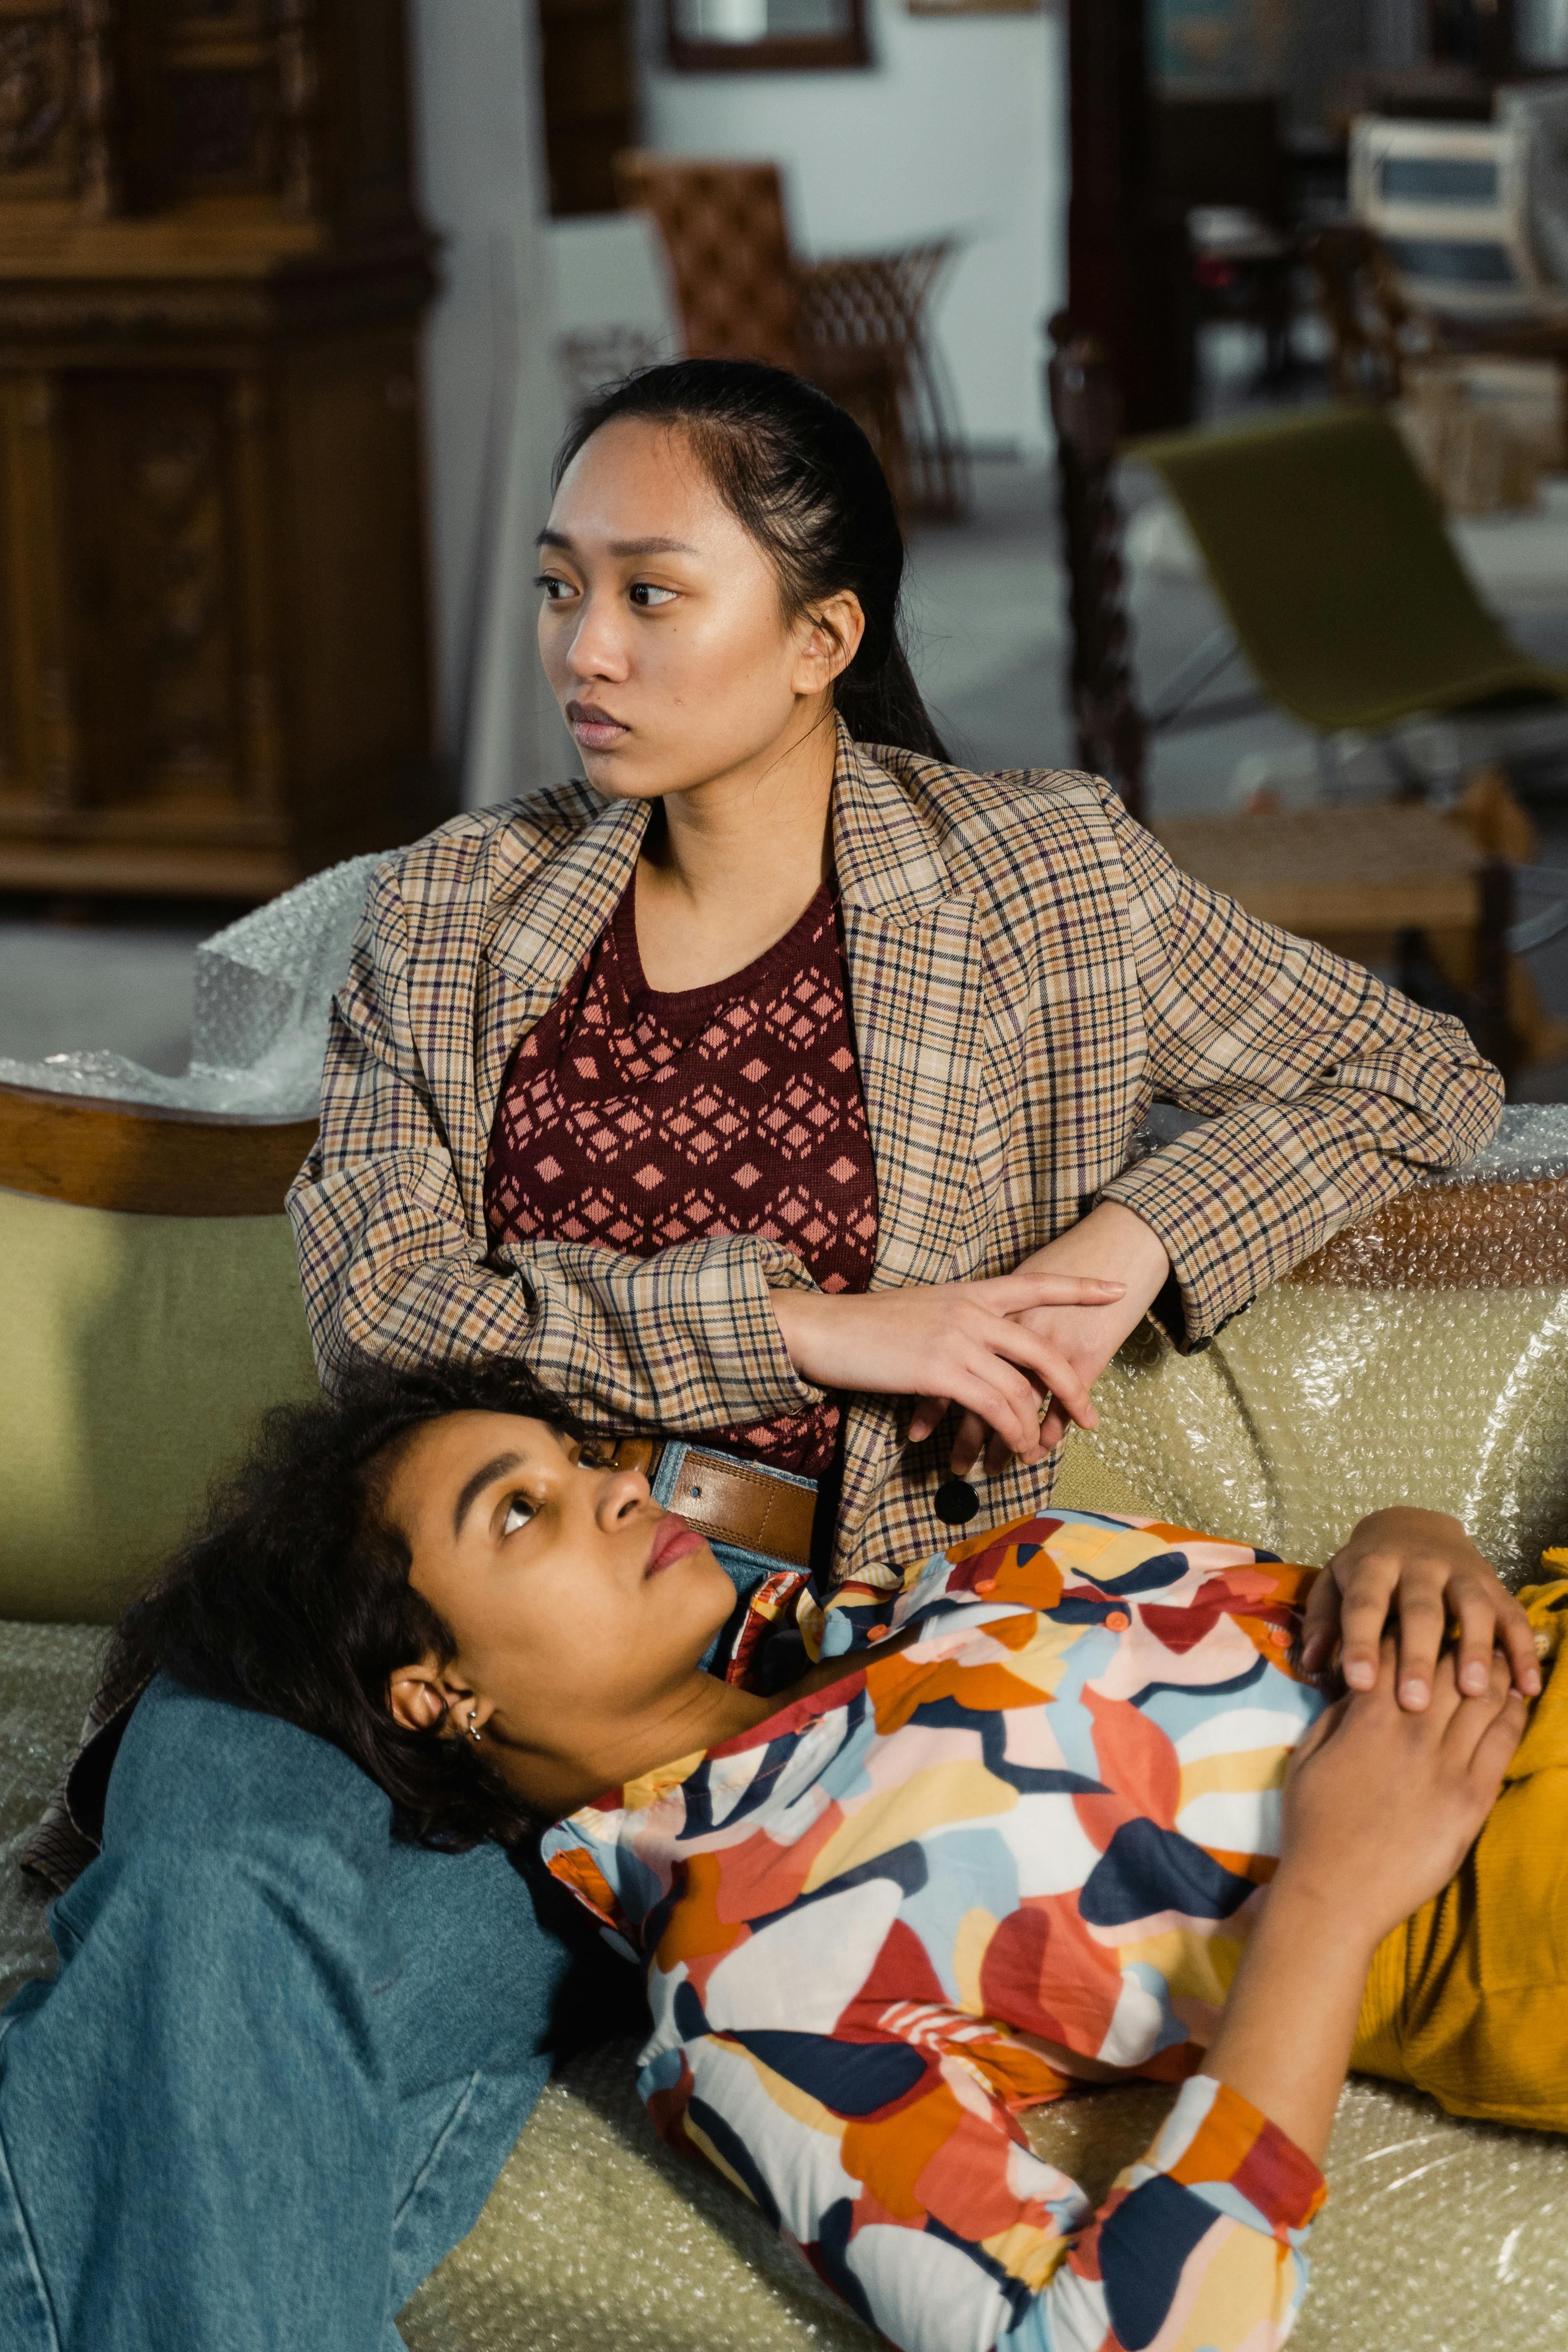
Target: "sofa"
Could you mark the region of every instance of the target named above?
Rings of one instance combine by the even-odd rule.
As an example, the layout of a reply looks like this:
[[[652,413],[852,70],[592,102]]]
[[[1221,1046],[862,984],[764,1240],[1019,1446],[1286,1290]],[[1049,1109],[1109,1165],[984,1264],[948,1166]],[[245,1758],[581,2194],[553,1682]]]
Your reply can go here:
[[[1498,1146],[1455,1181],[1429,1182],[1338,1240],[1194,1356],[1182,1357],[1150,1325],[1131,1340],[1100,1385],[1100,1429],[1070,1441],[1058,1496],[1074,1506],[1152,1515],[1317,1561],[1362,1511],[1400,1498],[1460,1511],[1512,1582],[1528,1580],[1542,1546],[1568,1536],[1568,1112],[1517,1109]],[[0,2000],[50,1962],[42,1895],[14,1861],[78,1730],[114,1613],[142,1583],[268,1402],[310,1392],[311,1372],[284,1222],[276,1212],[191,1219],[36,1196],[0,1156]],[[634,2045],[616,2042],[564,2066],[544,2093],[474,2231],[413,2296],[398,2325],[412,2352],[842,2352],[871,2340],[715,2173],[681,2165],[655,2140],[634,2093]],[[1568,2339],[1568,2141],[1455,2121],[1412,2093],[1356,2079],[1344,2091],[1328,2166],[1331,2198],[1313,2240],[1314,2285],[1294,2339],[1303,2352],[1545,2352]],[[1146,2141],[1169,2092],[1137,2086],[1079,2094],[1026,2119],[1036,2148],[1099,2192]]]

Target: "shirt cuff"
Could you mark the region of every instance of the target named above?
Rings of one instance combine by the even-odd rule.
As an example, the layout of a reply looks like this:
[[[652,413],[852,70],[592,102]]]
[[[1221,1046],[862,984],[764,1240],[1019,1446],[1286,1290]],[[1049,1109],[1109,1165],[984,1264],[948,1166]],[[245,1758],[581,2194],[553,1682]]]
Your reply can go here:
[[[1323,2173],[1289,2137],[1241,2095],[1215,2077],[1200,2074],[1186,2083],[1163,2126],[1142,2162],[1125,2178],[1129,2190],[1161,2173],[1230,2219],[1299,2250],[1328,2194]]]
[[[1201,1135],[1186,1135],[1121,1171],[1097,1197],[1126,1206],[1148,1224],[1168,1251],[1171,1276],[1152,1311],[1185,1352],[1201,1350],[1261,1292],[1326,1240],[1350,1214],[1349,1203],[1282,1209],[1265,1186],[1261,1201],[1241,1179],[1235,1157],[1220,1158],[1212,1130]]]

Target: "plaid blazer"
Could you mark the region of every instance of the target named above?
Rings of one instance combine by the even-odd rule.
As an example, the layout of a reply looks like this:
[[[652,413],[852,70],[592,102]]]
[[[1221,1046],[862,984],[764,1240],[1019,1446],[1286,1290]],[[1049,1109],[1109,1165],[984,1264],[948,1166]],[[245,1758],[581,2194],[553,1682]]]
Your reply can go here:
[[[1199,1345],[1291,1265],[1415,1178],[1470,1157],[1496,1130],[1502,1087],[1456,1020],[1425,1012],[1357,966],[1252,918],[1179,870],[1105,783],[1083,774],[1026,771],[976,775],[903,751],[859,747],[839,728],[832,845],[844,919],[848,990],[879,1186],[878,1286],[1002,1275],[1106,1198],[1125,1202],[1167,1246],[1192,1347]],[[401,1364],[490,1352],[521,1357],[601,1425],[691,1434],[805,1408],[821,1395],[794,1371],[770,1307],[770,1290],[811,1279],[784,1244],[749,1236],[691,1242],[639,1261],[590,1244],[539,1241],[489,1246],[482,1201],[487,1147],[505,1066],[516,1040],[543,1016],[602,930],[637,864],[649,810],[573,785],[459,817],[378,867],[328,1043],[320,1141],[289,1196],[308,1314],[325,1384],[363,1354]],[[876,1578],[930,1549],[952,1430],[907,1449],[897,1399],[847,1399],[834,1570]],[[1039,1509],[1048,1496],[1055,1462],[989,1484],[985,1509],[998,1521]],[[1208,1124],[1132,1162],[1132,1139],[1157,1097],[1210,1116]]]

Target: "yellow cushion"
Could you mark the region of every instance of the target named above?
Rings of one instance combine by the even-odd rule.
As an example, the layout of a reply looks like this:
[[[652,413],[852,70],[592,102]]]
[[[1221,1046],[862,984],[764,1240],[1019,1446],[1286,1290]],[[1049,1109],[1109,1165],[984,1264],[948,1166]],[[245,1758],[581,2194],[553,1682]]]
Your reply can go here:
[[[83,1623],[112,1622],[150,1580],[200,1512],[210,1483],[241,1458],[265,1408],[315,1393],[316,1384],[286,1218],[206,1219],[121,1214],[0,1191],[0,1618]]]

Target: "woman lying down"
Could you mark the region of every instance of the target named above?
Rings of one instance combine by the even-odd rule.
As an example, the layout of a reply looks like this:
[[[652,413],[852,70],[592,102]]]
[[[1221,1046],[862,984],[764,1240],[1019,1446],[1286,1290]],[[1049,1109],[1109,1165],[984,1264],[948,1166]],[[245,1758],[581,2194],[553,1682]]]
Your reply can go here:
[[[510,1840],[545,1822],[549,1867],[645,1963],[653,2018],[639,2086],[658,2131],[721,2168],[860,2316],[907,2352],[978,2347],[1268,2347],[1284,2340],[1306,2288],[1306,2236],[1326,2192],[1320,2168],[1347,2063],[1422,2084],[1456,2112],[1564,2127],[1564,2004],[1529,1970],[1555,1940],[1542,1910],[1557,1893],[1531,1806],[1568,1707],[1551,1681],[1525,1728],[1568,1580],[1511,1602],[1450,1521],[1398,1512],[1364,1524],[1333,1566],[1359,1600],[1405,1562],[1405,1661],[1338,1618],[1333,1581],[1237,1544],[1068,1509],[967,1538],[912,1568],[896,1595],[843,1590],[823,1609],[788,1576],[753,1594],[726,1676],[701,1664],[735,1606],[734,1589],[703,1541],[519,1371],[376,1380],[289,1422],[232,1522],[195,1548],[127,1626],[141,1667],[275,1714],[344,1746],[428,1841]],[[1018,2113],[1075,2086],[1135,2075],[1173,2084],[1169,2119],[1100,2209],[1027,2147]],[[1421,1575],[1463,1622],[1459,1648],[1418,1664]],[[1331,1706],[1302,1667],[1345,1633],[1348,1673],[1371,1685]],[[306,1622],[316,1669],[297,1671]]]

